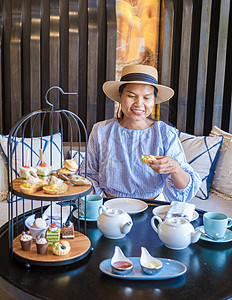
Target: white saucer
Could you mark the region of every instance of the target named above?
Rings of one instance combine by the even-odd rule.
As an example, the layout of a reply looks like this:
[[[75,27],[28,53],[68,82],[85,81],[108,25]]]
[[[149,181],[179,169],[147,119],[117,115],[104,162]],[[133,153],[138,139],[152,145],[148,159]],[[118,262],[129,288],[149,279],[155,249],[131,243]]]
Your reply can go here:
[[[129,198],[114,198],[114,199],[106,201],[104,204],[108,209],[121,209],[128,213],[129,214],[136,214],[142,212],[148,208],[148,204],[141,200]]]
[[[204,240],[205,241],[216,243],[226,243],[232,241],[232,231],[228,229],[227,228],[225,235],[226,236],[222,239],[218,239],[214,240],[208,237],[203,234],[201,234],[200,239]],[[203,224],[202,226],[200,226],[194,229],[196,230],[196,231],[201,228],[205,229],[204,228]]]
[[[97,221],[98,217],[96,218],[90,218],[86,217],[86,221]],[[73,212],[73,216],[78,219],[78,209],[77,209]],[[85,220],[85,216],[80,216],[79,219],[81,220]]]
[[[162,205],[155,207],[152,211],[153,214],[162,218],[163,219],[165,219],[167,213],[170,207],[170,205]],[[191,221],[191,222],[195,220],[199,217],[199,215],[194,209],[193,215]]]

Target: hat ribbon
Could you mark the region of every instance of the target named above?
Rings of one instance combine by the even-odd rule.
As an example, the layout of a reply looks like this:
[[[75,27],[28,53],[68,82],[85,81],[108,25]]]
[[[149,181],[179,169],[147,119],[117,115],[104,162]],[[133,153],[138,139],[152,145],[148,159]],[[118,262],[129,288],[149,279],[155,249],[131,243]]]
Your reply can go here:
[[[158,84],[157,80],[152,76],[147,74],[141,73],[130,73],[125,75],[119,80],[122,81],[143,81],[148,82],[152,84]]]

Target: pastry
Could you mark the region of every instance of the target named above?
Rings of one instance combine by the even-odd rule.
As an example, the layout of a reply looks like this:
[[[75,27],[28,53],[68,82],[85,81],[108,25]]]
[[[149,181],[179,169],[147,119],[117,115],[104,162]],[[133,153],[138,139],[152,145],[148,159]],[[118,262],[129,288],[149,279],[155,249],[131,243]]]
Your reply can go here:
[[[53,243],[60,240],[60,228],[57,227],[56,223],[52,223],[48,229],[47,230],[46,234],[46,238],[48,241],[48,245],[53,245]]]
[[[63,223],[63,227],[61,229],[61,238],[64,239],[73,239],[75,237],[74,232],[74,227],[72,222],[71,221],[67,221],[64,225]]]
[[[36,237],[36,241],[37,253],[40,254],[46,254],[47,252],[48,242],[46,238],[45,238],[43,234],[41,235]]]
[[[20,191],[25,194],[31,194],[36,192],[42,189],[43,189],[44,186],[48,185],[48,182],[40,179],[39,178],[35,180],[33,178],[34,182],[33,184],[33,182],[31,179],[27,178],[24,183],[20,185]]]
[[[73,183],[75,185],[90,185],[91,183],[89,180],[84,177],[77,175],[72,175],[70,178],[71,183]]]
[[[23,231],[20,239],[21,246],[23,251],[30,251],[31,249],[33,238],[30,233],[30,231],[24,232],[26,231]]]
[[[64,167],[62,168],[61,168],[56,172],[58,172],[58,176],[62,179],[63,179],[62,176],[62,175],[66,175],[66,176],[75,174],[77,172],[75,171],[71,171],[68,169]]]
[[[74,159],[66,159],[64,162],[64,168],[65,168],[72,172],[76,172],[78,170],[78,166]]]
[[[143,163],[148,164],[150,160],[156,160],[155,156],[153,155],[141,155],[140,157]]]
[[[37,175],[42,179],[44,180],[48,180],[49,178],[50,173],[51,175],[52,170],[52,166],[48,166],[45,162],[41,162],[38,166],[36,166],[37,171]]]
[[[33,226],[34,228],[39,229],[43,229],[47,227],[47,223],[41,218],[36,218],[34,221]]]
[[[57,194],[61,194],[65,193],[68,189],[68,185],[61,180],[62,179],[57,178],[57,179],[62,181],[63,182],[58,182],[54,183],[50,182],[50,184],[44,187],[43,188],[44,192],[48,194],[56,195]],[[54,177],[53,175],[52,177]]]
[[[57,241],[56,243],[55,241],[52,247],[52,252],[56,255],[60,256],[61,255],[67,255],[65,254],[69,253],[70,249],[71,249],[70,245],[68,241]]]

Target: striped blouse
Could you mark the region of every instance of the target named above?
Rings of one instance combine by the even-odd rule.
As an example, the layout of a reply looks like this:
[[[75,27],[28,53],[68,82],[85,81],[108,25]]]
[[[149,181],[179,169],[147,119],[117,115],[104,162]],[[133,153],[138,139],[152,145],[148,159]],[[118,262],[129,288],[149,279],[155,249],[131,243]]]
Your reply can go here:
[[[89,137],[87,152],[87,177],[92,180],[96,195],[105,193],[117,197],[138,198],[145,199],[152,198],[158,195],[163,191],[168,201],[187,201],[194,197],[201,183],[200,177],[186,161],[182,146],[178,137],[178,131],[173,127],[161,121],[157,121],[150,127],[144,130],[135,130],[127,129],[120,125],[117,119],[110,119],[95,124]],[[139,157],[143,154],[161,156],[168,156],[174,158],[189,175],[190,179],[188,185],[183,189],[178,189],[175,187],[170,174],[158,174],[148,166],[143,163]]]

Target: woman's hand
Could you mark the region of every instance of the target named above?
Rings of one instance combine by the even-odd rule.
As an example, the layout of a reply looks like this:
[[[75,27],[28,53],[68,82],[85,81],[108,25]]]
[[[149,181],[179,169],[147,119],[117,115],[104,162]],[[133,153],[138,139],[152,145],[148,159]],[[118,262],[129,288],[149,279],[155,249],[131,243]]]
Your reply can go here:
[[[172,179],[176,188],[181,189],[185,188],[187,185],[189,181],[189,175],[184,171],[176,160],[170,157],[166,156],[156,156],[155,159],[150,160],[148,164],[156,173],[161,174],[171,174]]]

